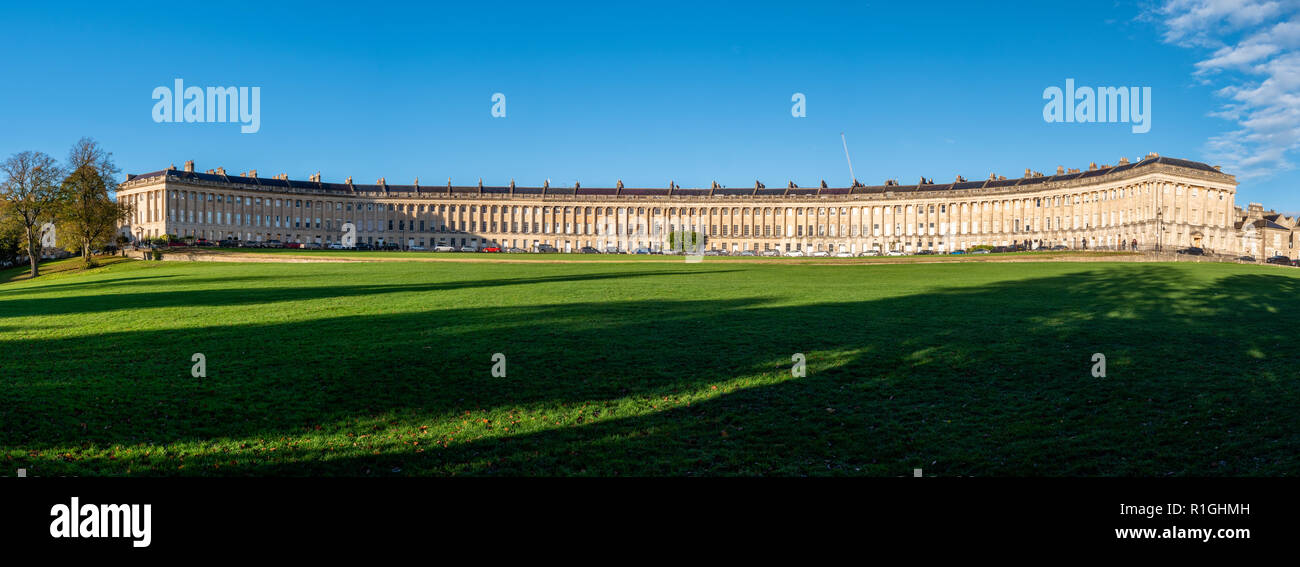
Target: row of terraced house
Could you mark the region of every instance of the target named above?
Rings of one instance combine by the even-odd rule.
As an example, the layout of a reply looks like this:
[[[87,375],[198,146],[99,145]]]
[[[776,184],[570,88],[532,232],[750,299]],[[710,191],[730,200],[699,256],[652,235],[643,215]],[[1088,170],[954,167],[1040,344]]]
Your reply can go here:
[[[131,218],[120,227],[129,238],[179,237],[330,244],[341,241],[345,224],[353,224],[357,242],[398,244],[402,248],[475,245],[527,248],[545,243],[565,252],[588,246],[602,250],[665,249],[672,231],[691,231],[703,236],[704,248],[732,252],[755,250],[942,252],[982,245],[1066,246],[1075,249],[1137,249],[1198,247],[1223,253],[1282,254],[1295,257],[1296,220],[1252,204],[1245,210],[1235,206],[1236,180],[1215,166],[1151,154],[1139,161],[1072,169],[1059,167],[1053,176],[1030,171],[1013,180],[996,174],[975,182],[961,177],[948,184],[923,178],[910,186],[891,180],[878,186],[799,187],[792,183],[771,190],[759,182],[752,187],[682,188],[671,182],[664,188],[596,187],[508,186],[389,184],[382,178],[373,184],[323,182],[319,173],[297,181],[284,174],[264,179],[255,170],[231,176],[221,168],[198,173],[191,160],[183,166],[129,177],[119,188],[118,197],[133,206]]]

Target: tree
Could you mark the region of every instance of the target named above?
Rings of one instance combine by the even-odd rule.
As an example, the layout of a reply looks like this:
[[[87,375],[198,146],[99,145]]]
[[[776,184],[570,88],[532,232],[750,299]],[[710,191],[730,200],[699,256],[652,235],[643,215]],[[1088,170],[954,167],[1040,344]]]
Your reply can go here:
[[[0,186],[0,196],[5,201],[7,209],[21,228],[24,248],[29,258],[31,278],[39,275],[38,263],[41,255],[40,228],[45,221],[52,219],[62,197],[62,188],[59,180],[63,175],[55,159],[42,152],[24,151],[12,156],[0,164],[0,171],[4,176]]]
[[[16,260],[23,248],[24,236],[20,225],[17,221],[17,217],[9,212],[9,205],[5,202],[0,202],[0,264],[7,266]]]
[[[685,253],[690,254],[698,252],[701,244],[699,234],[694,231],[679,230],[669,232],[669,249],[676,251],[681,251]]]
[[[71,148],[66,165],[67,171],[74,172],[84,167],[91,167],[99,174],[110,194],[116,192],[117,184],[115,180],[120,173],[120,169],[112,162],[112,152],[106,152],[93,138],[83,137]]]
[[[119,223],[126,219],[129,211],[127,206],[116,202],[110,198],[106,181],[100,174],[100,170],[90,163],[85,163],[70,174],[63,182],[63,192],[65,196],[58,209],[61,222],[61,232],[70,243],[81,251],[84,265],[88,267],[95,265],[90,253],[93,248],[109,243]]]

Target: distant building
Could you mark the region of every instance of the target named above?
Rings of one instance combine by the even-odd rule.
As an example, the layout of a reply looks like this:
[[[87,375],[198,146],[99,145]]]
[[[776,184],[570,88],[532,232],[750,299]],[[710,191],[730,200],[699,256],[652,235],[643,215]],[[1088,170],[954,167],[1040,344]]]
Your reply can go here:
[[[903,251],[966,249],[978,245],[1066,246],[1076,249],[1172,248],[1197,246],[1232,255],[1243,251],[1243,223],[1256,227],[1259,251],[1288,250],[1294,256],[1295,220],[1250,209],[1243,213],[1234,204],[1236,178],[1206,164],[1150,154],[1140,162],[1090,166],[1085,170],[1058,168],[1054,176],[1026,170],[1024,177],[1009,179],[994,174],[983,180],[939,183],[924,178],[917,184],[903,186],[892,180],[876,186],[801,188],[790,182],[786,187],[682,188],[670,183],[667,188],[588,187],[517,186],[391,185],[381,178],[375,184],[329,183],[312,174],[305,182],[282,175],[263,179],[255,171],[230,176],[222,169],[196,172],[193,163],[132,177],[120,186],[117,198],[134,205],[134,214],[121,230],[130,237],[171,235],[185,237],[330,244],[340,240],[344,223],[354,223],[358,242],[397,244],[401,247],[474,244],[526,248],[545,243],[564,251],[590,246],[600,249],[666,248],[670,231],[692,231],[704,236],[705,247],[714,250]]]
[[[1242,234],[1242,253],[1262,259],[1275,256],[1297,257],[1297,242],[1300,238],[1300,228],[1295,217],[1288,217],[1275,211],[1265,211],[1262,204],[1250,203],[1245,211],[1237,207],[1235,227]]]

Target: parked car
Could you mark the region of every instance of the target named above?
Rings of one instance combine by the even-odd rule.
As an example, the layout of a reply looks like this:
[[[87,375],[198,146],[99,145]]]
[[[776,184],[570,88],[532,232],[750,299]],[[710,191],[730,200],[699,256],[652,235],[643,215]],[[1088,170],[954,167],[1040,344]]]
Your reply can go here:
[[[918,250],[915,255],[934,255],[937,253],[933,250],[929,249],[926,249],[922,250]]]
[[[1238,257],[1237,260],[1243,262],[1256,262],[1256,261],[1255,257],[1248,255],[1245,255]]]
[[[1291,265],[1291,260],[1288,256],[1276,255],[1278,256],[1273,256],[1266,259],[1266,263],[1272,264],[1287,265]]]
[[[358,242],[354,248],[359,251],[369,251],[375,249],[373,245],[369,243]]]
[[[502,248],[495,246],[490,246],[482,249],[481,252],[488,253],[498,253],[502,252]]]
[[[414,245],[409,247],[408,246],[408,251],[425,251],[427,250],[424,246]]]
[[[1292,260],[1290,265],[1296,267],[1300,267],[1300,258],[1298,258]]]
[[[761,256],[766,257],[779,257],[781,254],[780,250],[774,249],[766,249],[761,252]]]
[[[454,246],[440,244],[434,247],[432,251],[439,252],[453,252],[456,250]]]
[[[989,249],[985,248],[980,248],[969,251],[972,254],[990,254],[991,252]]]
[[[744,250],[738,255],[741,256],[750,257],[754,257],[758,256],[758,252],[754,250]]]
[[[504,250],[505,253],[526,253],[526,250],[516,247],[511,247]]]
[[[637,248],[633,253],[633,254],[640,255],[647,255],[651,254],[651,251],[647,248]]]
[[[582,246],[578,252],[582,254],[598,254],[601,252],[594,247],[586,246]]]
[[[797,250],[790,250],[785,252],[783,256],[790,257],[804,257],[805,255],[804,251],[796,249]]]
[[[959,250],[954,250],[949,253],[951,255],[958,255],[965,254],[965,251],[958,249]]]
[[[322,245],[318,243],[313,242],[311,243],[303,243],[300,248],[307,249],[313,249],[317,250],[322,249]]]
[[[855,257],[853,253],[846,251],[841,251],[834,254],[835,257],[842,258],[848,258]]]
[[[1178,254],[1191,255],[1195,255],[1199,256],[1204,255],[1204,249],[1197,247],[1188,247],[1177,251]]]
[[[881,252],[876,249],[868,249],[870,250],[865,250],[858,254],[860,257],[881,256]]]
[[[616,246],[610,246],[605,249],[604,253],[609,254],[620,254],[625,253]]]
[[[906,253],[900,250],[890,250],[885,254],[888,256],[904,256],[907,254]]]
[[[1060,251],[1069,250],[1068,246],[1058,244],[1051,247],[1050,250],[1055,251]]]
[[[557,253],[560,251],[552,245],[546,244],[539,244],[535,246],[535,252],[540,253]]]
[[[466,244],[459,247],[458,251],[463,252],[477,252],[479,247],[475,244]]]

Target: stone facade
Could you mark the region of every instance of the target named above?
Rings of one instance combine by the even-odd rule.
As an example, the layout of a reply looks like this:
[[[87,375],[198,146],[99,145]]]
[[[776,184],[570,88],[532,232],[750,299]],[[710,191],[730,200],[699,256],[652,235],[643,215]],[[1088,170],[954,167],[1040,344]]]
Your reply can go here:
[[[1071,248],[1166,248],[1197,246],[1225,254],[1243,251],[1242,214],[1234,204],[1236,178],[1206,164],[1151,155],[1139,162],[1066,171],[1047,176],[1027,170],[1024,177],[1013,179],[991,175],[985,180],[938,183],[925,179],[913,186],[891,182],[878,186],[800,188],[794,185],[771,190],[758,183],[752,188],[624,188],[621,182],[611,188],[494,186],[388,185],[384,179],[370,185],[322,182],[318,173],[301,182],[282,175],[263,179],[254,171],[235,176],[220,169],[197,173],[192,165],[129,177],[119,188],[118,198],[134,206],[132,217],[121,229],[130,237],[171,235],[185,237],[330,244],[340,240],[344,223],[355,223],[357,242],[395,243],[402,247],[470,244],[526,248],[545,243],[567,252],[589,245],[601,249],[667,248],[669,231],[690,230],[705,236],[705,248],[726,250],[883,251],[948,251],[980,245],[1067,246]]]
[[[1280,256],[1296,258],[1299,251],[1300,241],[1300,218],[1287,216],[1273,211],[1266,211],[1260,203],[1250,203],[1244,211],[1238,207],[1235,226],[1242,237],[1241,250],[1242,254],[1253,256],[1261,260],[1269,257]]]

